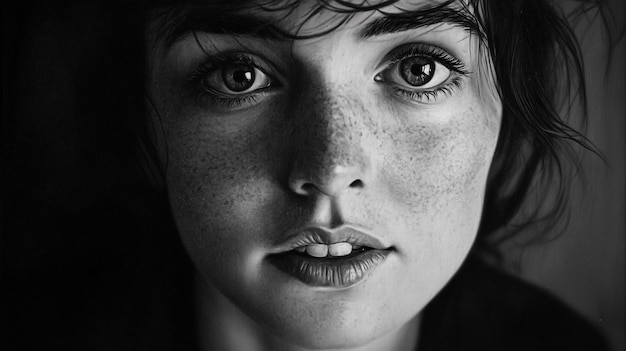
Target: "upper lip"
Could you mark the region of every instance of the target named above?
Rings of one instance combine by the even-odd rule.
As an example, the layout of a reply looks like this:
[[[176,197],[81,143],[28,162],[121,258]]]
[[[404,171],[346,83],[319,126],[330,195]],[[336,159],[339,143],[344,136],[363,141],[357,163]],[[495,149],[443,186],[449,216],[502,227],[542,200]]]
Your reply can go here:
[[[349,226],[345,226],[335,229],[328,229],[321,227],[312,226],[290,231],[285,241],[280,246],[280,252],[289,251],[299,247],[314,244],[324,244],[329,245],[331,244],[345,242],[350,244],[382,250],[389,249],[391,245],[388,245],[376,237],[362,230]]]

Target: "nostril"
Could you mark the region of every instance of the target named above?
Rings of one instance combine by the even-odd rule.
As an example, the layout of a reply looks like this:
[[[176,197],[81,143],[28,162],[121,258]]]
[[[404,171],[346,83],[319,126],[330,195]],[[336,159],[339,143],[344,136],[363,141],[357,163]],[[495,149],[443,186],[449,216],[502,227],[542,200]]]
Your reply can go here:
[[[301,188],[304,192],[309,193],[315,189],[317,187],[311,183],[303,183],[300,188]]]
[[[289,188],[295,193],[299,195],[308,196],[323,194],[330,196],[339,196],[344,190],[359,191],[363,190],[366,186],[364,179],[354,172],[344,169],[333,172],[324,172],[323,176],[314,177],[304,172],[291,172],[288,179]]]
[[[360,179],[356,179],[358,180],[355,180],[351,183],[350,183],[349,187],[352,188],[363,188],[364,184],[363,183]]]

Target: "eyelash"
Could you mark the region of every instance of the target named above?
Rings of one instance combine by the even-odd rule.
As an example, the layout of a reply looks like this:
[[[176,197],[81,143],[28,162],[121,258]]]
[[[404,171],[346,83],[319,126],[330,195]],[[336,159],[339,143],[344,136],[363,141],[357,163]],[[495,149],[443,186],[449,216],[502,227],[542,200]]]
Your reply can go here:
[[[279,83],[270,75],[255,61],[253,57],[243,53],[238,53],[212,57],[190,75],[189,80],[194,89],[200,92],[198,99],[207,99],[210,104],[226,110],[235,109],[245,105],[252,105],[260,101],[267,92],[267,88],[275,88]],[[437,100],[441,95],[448,96],[452,95],[456,89],[460,89],[462,84],[462,78],[470,74],[461,61],[436,47],[423,44],[414,44],[403,48],[390,59],[386,66],[385,70],[390,70],[397,64],[408,58],[420,56],[433,59],[443,65],[450,70],[451,76],[445,84],[431,89],[421,90],[406,89],[396,85],[388,84],[395,95],[413,101],[426,103]],[[222,69],[235,64],[242,64],[249,65],[261,71],[268,76],[271,82],[270,86],[253,92],[249,94],[235,95],[230,95],[205,87],[202,81],[209,74],[218,69]]]
[[[266,92],[265,89],[248,94],[238,96],[225,94],[203,86],[202,82],[204,78],[215,70],[225,68],[232,65],[241,64],[249,65],[261,71],[268,76],[272,82],[271,87],[275,87],[278,83],[271,75],[267,74],[265,69],[261,68],[261,65],[255,62],[254,58],[246,54],[238,53],[211,57],[189,76],[189,81],[193,89],[200,92],[198,99],[200,100],[207,99],[209,104],[213,105],[226,110],[238,108],[247,104],[252,105],[259,101]]]
[[[392,88],[393,93],[401,97],[411,99],[409,100],[420,102],[427,102],[436,101],[441,95],[448,96],[452,95],[456,89],[460,89],[463,81],[462,78],[469,75],[471,72],[467,71],[464,64],[459,60],[439,48],[433,46],[422,44],[414,44],[404,48],[392,58],[386,66],[386,70],[392,69],[395,65],[408,58],[421,56],[431,58],[440,63],[450,70],[451,76],[445,84],[429,90],[412,90],[394,86]]]
[[[453,94],[455,89],[461,88],[461,79],[455,78],[446,86],[439,87],[433,90],[419,91],[413,91],[407,90],[400,88],[394,88],[394,93],[401,95],[408,98],[412,100],[426,102],[436,101],[441,95],[449,96]]]

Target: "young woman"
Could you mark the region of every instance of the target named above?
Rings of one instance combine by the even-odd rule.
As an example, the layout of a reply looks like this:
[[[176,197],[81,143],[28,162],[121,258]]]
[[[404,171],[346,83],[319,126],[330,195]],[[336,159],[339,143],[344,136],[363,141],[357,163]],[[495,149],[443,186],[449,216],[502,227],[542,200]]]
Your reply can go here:
[[[494,237],[506,233],[532,184],[560,184],[561,151],[574,142],[590,148],[585,138],[569,127],[557,111],[582,80],[580,54],[564,17],[548,1],[208,1],[154,2],[111,11],[123,40],[111,34],[120,56],[106,66],[123,68],[112,77],[91,76],[85,84],[107,95],[87,94],[86,106],[105,106],[108,121],[89,121],[84,127],[99,138],[78,142],[100,152],[94,169],[104,171],[99,196],[107,199],[79,212],[90,233],[97,218],[98,231],[109,246],[123,246],[123,258],[101,269],[90,287],[112,282],[88,296],[80,308],[70,310],[59,328],[46,326],[46,341],[58,346],[97,349],[299,350],[504,350],[603,349],[603,341],[590,325],[551,296],[488,265],[497,250]]]

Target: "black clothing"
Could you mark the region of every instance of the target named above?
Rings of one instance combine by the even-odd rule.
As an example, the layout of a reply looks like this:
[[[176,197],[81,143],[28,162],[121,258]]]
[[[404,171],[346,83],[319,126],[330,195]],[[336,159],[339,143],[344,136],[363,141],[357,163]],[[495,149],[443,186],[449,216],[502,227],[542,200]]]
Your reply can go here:
[[[545,291],[486,265],[475,259],[469,259],[451,281],[425,309],[423,317],[418,351],[505,350],[509,351],[524,350],[605,350],[607,347],[601,335],[586,320]]]

